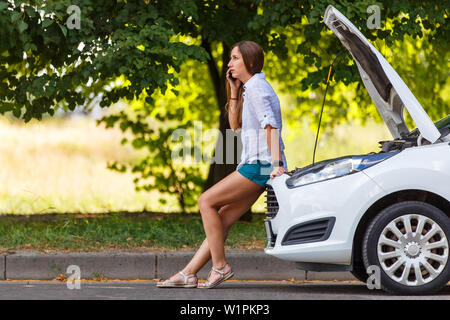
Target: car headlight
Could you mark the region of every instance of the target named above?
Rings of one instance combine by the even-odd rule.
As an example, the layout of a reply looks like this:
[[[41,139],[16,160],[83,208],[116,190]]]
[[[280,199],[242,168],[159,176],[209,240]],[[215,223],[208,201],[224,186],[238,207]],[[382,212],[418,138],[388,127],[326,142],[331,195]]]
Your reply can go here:
[[[288,188],[293,188],[340,177],[361,171],[397,154],[399,151],[394,152],[354,156],[350,156],[334,159],[322,161],[316,164],[294,172],[292,176],[285,181]]]

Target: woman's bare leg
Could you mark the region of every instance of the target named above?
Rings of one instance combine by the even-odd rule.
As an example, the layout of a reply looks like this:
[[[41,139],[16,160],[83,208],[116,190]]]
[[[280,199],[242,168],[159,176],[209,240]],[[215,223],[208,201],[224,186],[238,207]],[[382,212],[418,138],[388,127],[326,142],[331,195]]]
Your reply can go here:
[[[224,245],[224,232],[222,222],[218,212],[221,206],[247,198],[258,191],[263,191],[264,188],[241,175],[238,171],[234,171],[202,194],[199,199],[199,207],[208,244],[211,254],[212,266],[217,269],[223,269],[225,266],[224,272],[229,273],[229,266],[226,267],[226,263]],[[219,275],[218,273],[212,272],[209,282],[214,282]]]
[[[255,192],[246,198],[223,205],[218,211],[222,223],[223,231],[223,236],[224,234],[222,245],[227,237],[230,227],[255,203],[264,190],[264,188],[250,181],[248,181],[258,187]],[[186,274],[196,274],[211,258],[211,252],[206,238],[191,260],[182,271]],[[175,274],[169,279],[172,281],[182,281],[183,279],[180,274]],[[223,180],[216,184],[216,185],[223,181]]]
[[[265,189],[260,188],[262,189],[257,191],[248,197],[243,199],[239,201],[234,202],[221,207],[218,212],[221,218],[223,227],[224,239],[224,243],[228,235],[229,230],[234,223],[253,205]],[[186,266],[182,271],[187,274],[196,274],[211,258],[211,253],[210,249],[208,245],[207,239],[205,239],[200,247],[190,262]]]

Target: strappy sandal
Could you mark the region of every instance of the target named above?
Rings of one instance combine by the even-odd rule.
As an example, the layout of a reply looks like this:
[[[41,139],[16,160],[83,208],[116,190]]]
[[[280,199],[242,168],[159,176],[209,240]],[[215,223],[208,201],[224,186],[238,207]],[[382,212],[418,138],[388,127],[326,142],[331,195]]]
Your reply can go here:
[[[183,282],[175,282],[168,279],[160,283],[157,283],[157,287],[162,288],[196,288],[198,284],[198,280],[195,274],[191,275],[187,275],[181,271],[177,272],[182,275],[184,280]],[[187,281],[191,278],[195,278],[196,280],[195,282],[191,282]]]
[[[215,287],[234,276],[234,274],[231,268],[231,266],[229,272],[225,274],[224,270],[228,264],[227,264],[221,269],[217,269],[213,267],[212,268],[208,275],[208,279],[209,279],[212,271],[214,271],[219,274],[220,274],[220,277],[217,281],[213,282],[209,282],[207,279],[204,283],[200,283],[197,287],[197,288],[204,289],[210,289]]]

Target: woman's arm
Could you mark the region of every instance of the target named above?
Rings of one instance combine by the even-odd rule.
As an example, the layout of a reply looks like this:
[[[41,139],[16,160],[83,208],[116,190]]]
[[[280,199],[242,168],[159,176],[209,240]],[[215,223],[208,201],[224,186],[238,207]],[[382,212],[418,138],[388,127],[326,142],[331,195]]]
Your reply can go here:
[[[282,157],[281,148],[279,141],[279,138],[278,129],[273,127],[269,124],[265,127],[266,132],[266,136],[268,145],[272,160],[272,163],[276,161],[282,161]]]
[[[234,131],[236,131],[239,127],[239,114],[237,106],[237,100],[230,100],[229,103],[229,107],[228,118],[230,126],[230,128]],[[235,97],[236,97],[236,95],[232,96]]]
[[[228,69],[226,73],[226,77],[229,85],[230,95],[231,96],[227,98],[234,98],[229,100],[228,117],[230,128],[234,131],[235,131],[240,128],[239,117],[238,102],[239,101],[234,99],[237,98],[240,85],[242,84],[240,80],[236,79],[232,80],[231,77],[230,73],[230,69]]]
[[[272,160],[272,163],[279,161],[282,161],[282,155],[279,137],[278,129],[273,127],[269,124],[265,127],[266,132],[266,136],[268,145]],[[270,178],[272,178],[276,176],[278,176],[286,172],[284,166],[280,166],[282,167],[274,167],[272,173],[270,174]]]

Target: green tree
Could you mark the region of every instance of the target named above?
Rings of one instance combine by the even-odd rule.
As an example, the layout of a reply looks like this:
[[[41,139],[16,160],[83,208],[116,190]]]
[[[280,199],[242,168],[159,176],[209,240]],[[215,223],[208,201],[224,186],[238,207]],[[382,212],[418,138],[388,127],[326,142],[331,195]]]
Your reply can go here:
[[[181,208],[194,205],[202,180],[192,178],[200,173],[194,168],[178,168],[170,163],[167,152],[172,146],[166,141],[176,127],[191,128],[193,119],[203,119],[206,109],[211,116],[208,128],[216,125],[223,135],[229,127],[225,112],[225,74],[231,44],[241,40],[253,40],[261,44],[266,53],[265,71],[270,80],[279,80],[279,89],[298,97],[291,119],[305,116],[314,117],[319,111],[322,92],[316,92],[326,79],[329,64],[343,46],[321,21],[328,4],[332,4],[344,13],[388,58],[413,91],[421,94],[418,98],[428,113],[435,118],[448,113],[447,102],[440,93],[447,88],[449,20],[447,9],[441,1],[332,1],[320,0],[294,1],[250,0],[244,1],[220,0],[123,1],[98,0],[46,0],[11,1],[1,0],[0,8],[0,113],[12,112],[15,117],[28,121],[33,118],[41,119],[44,114],[53,115],[56,108],[73,109],[78,105],[86,105],[94,98],[101,97],[101,106],[107,107],[120,100],[138,101],[132,111],[106,117],[102,120],[110,127],[117,123],[122,130],[131,130],[136,138],[131,142],[136,148],[148,147],[149,159],[133,167],[134,172],[142,172],[141,178],[155,177],[154,182],[141,187],[136,179],[137,188],[159,188],[163,191],[177,193]],[[352,118],[365,119],[376,114],[360,81],[358,72],[349,55],[344,55],[336,63],[334,78],[324,122],[332,124]],[[211,163],[204,190],[234,170],[236,166]],[[382,29],[367,30],[368,6],[376,4],[382,9]],[[196,92],[207,104],[188,104],[189,86],[180,86],[181,77],[197,81]],[[74,15],[66,10],[71,4],[80,7],[80,29],[71,29],[66,22]],[[175,101],[169,95],[169,91],[184,98],[185,105],[158,106],[158,101]],[[193,68],[193,61],[202,65],[198,74],[183,73],[181,68]],[[172,122],[172,127],[163,129],[156,122]],[[113,164],[112,167],[123,171],[124,167]]]

